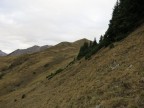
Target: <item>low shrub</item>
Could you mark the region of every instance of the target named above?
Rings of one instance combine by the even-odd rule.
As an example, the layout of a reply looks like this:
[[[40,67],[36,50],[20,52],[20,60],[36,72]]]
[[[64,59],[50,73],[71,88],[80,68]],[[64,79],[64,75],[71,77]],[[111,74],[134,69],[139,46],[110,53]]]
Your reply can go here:
[[[33,75],[37,74],[35,73],[37,72],[33,72]]]
[[[21,98],[24,99],[26,96],[24,93]]]
[[[0,79],[2,79],[2,78],[4,75],[5,74],[0,72]]]
[[[60,69],[62,68],[59,69],[53,73],[52,73],[46,77],[48,80],[52,79],[52,78],[64,70],[65,69]]]
[[[49,63],[48,63],[44,65],[45,68],[49,66]]]

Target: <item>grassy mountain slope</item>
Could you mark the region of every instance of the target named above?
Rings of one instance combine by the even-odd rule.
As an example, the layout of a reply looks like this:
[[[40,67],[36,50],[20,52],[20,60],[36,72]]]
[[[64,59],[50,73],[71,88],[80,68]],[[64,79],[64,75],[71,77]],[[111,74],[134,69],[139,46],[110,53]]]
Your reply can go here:
[[[78,51],[81,45],[86,41],[89,41],[85,39],[83,39],[73,43],[64,42],[50,48],[41,52],[19,56],[15,56],[11,57],[12,56],[5,57],[1,57],[0,60],[0,72],[2,75],[1,74],[0,87],[0,96],[11,92],[16,90],[26,85],[36,77],[40,75],[41,74],[48,75],[48,73],[51,73],[59,69],[60,68],[64,68],[67,64],[71,62],[77,54]]]
[[[72,62],[69,66],[68,63],[73,60],[74,56],[78,53],[78,48],[74,48],[80,43],[78,42],[72,44],[66,43],[62,43],[49,49],[49,50],[29,55],[24,55],[29,58],[19,65],[15,65],[8,69],[9,73],[4,76],[2,80],[0,80],[0,90],[1,94],[0,101],[0,105],[4,108],[93,108],[97,107],[106,108],[143,108],[144,104],[144,91],[143,93],[144,85],[144,46],[144,24],[122,41],[115,43],[115,47],[113,49],[105,48],[102,49],[89,60],[83,60]],[[59,68],[64,69],[56,74],[52,74],[52,78],[46,77],[51,75],[52,72],[56,73]],[[17,87],[11,87],[12,84],[18,84]],[[15,59],[21,59],[19,61],[25,57],[22,56]],[[9,86],[15,90],[8,89]],[[20,81],[23,81],[19,84]],[[44,64],[48,64],[47,66]],[[35,74],[32,73],[35,72]]]

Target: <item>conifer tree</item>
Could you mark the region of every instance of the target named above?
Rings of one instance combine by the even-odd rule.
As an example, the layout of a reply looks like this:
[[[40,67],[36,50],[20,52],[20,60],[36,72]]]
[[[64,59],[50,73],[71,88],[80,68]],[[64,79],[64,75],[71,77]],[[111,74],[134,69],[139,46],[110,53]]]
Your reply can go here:
[[[83,46],[81,46],[79,53],[77,57],[78,61],[79,60],[85,56],[88,52],[89,50],[89,46],[88,42],[84,42]]]
[[[110,21],[109,27],[106,33],[105,34],[105,38],[109,38],[112,42],[118,41],[124,38],[133,30],[137,27],[144,22],[144,0],[119,0],[119,1],[117,0],[116,4],[113,11],[112,18]]]
[[[101,34],[99,42],[100,44],[103,40],[104,38]]]
[[[97,45],[98,44],[96,40],[96,38],[94,38],[94,40],[92,44],[93,47]]]
[[[113,44],[113,42],[119,41],[123,39],[137,27],[144,23],[144,0],[117,0],[117,1],[114,7],[112,15],[112,19],[110,21],[109,26],[106,32],[105,31],[105,35],[100,37],[100,39],[98,45],[95,38],[93,42],[89,47],[86,43],[83,47],[82,45],[82,47],[79,54],[80,54],[80,58],[81,57],[87,56],[85,57],[88,58],[92,55],[99,51],[101,48],[106,47]],[[96,47],[93,47],[94,46]]]

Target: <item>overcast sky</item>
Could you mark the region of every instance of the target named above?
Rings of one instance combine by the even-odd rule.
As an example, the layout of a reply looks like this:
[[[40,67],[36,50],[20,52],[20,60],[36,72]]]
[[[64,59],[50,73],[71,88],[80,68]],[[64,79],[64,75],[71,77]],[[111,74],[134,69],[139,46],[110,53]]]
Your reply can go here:
[[[96,37],[98,41],[100,35],[105,33],[105,32],[108,27],[109,21],[111,17],[113,8],[116,1],[117,0],[0,0],[0,50],[2,50],[8,53],[9,53],[14,50],[26,48],[35,45],[53,45],[63,41],[69,41],[71,42],[79,39],[86,38],[92,40]]]

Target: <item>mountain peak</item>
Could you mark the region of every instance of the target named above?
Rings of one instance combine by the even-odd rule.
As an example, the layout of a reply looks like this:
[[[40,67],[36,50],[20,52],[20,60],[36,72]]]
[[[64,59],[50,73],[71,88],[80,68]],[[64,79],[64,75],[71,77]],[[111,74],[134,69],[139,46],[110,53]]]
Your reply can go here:
[[[80,44],[81,45],[85,42],[89,42],[91,41],[85,38],[78,40],[72,43],[76,44]]]
[[[29,54],[41,51],[50,47],[52,47],[48,45],[42,46],[35,45],[26,49],[18,49],[9,54],[9,56],[16,56],[25,54]]]
[[[6,56],[7,54],[1,50],[0,51],[0,56]]]

